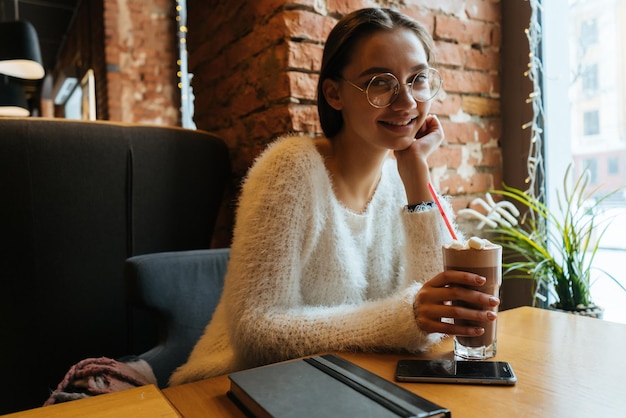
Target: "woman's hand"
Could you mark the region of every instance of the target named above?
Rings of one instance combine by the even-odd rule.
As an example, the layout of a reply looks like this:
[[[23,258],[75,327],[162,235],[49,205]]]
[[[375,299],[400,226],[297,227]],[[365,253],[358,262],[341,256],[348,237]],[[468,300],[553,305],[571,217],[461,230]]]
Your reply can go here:
[[[416,140],[413,144],[417,146],[417,153],[427,158],[440,146],[445,136],[441,124],[436,115],[428,115],[416,135]]]
[[[402,161],[413,158],[417,158],[425,161],[441,144],[445,136],[441,124],[436,115],[428,115],[425,119],[422,125],[418,131],[412,144],[403,150],[398,150],[394,151],[395,155],[399,162]]]
[[[497,314],[491,310],[500,304],[499,298],[479,291],[469,289],[463,286],[482,286],[485,282],[484,278],[476,274],[458,271],[446,270],[425,283],[415,297],[413,306],[416,319],[419,328],[428,333],[437,332],[452,335],[478,336],[484,334],[484,327],[457,325],[441,321],[446,318],[484,322],[491,322],[496,320]],[[465,303],[485,307],[481,310],[452,305],[450,301],[461,301]]]
[[[400,176],[404,184],[409,204],[415,204],[432,200],[428,190],[427,185],[430,181],[429,169],[427,159],[440,145],[444,138],[444,133],[441,125],[438,119],[435,115],[428,115],[417,133],[415,141],[406,149],[394,151]]]

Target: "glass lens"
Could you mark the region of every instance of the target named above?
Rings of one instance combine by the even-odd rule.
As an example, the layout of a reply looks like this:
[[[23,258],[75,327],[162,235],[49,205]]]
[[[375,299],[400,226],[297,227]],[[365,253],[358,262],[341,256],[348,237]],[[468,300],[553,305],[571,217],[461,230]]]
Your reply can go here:
[[[430,100],[435,97],[441,87],[442,81],[439,72],[433,69],[428,69],[417,74],[414,78],[411,84],[413,97],[420,102],[425,102]]]
[[[366,92],[368,100],[373,107],[385,107],[389,105],[397,95],[399,84],[398,80],[392,74],[381,74],[373,77],[368,84]]]

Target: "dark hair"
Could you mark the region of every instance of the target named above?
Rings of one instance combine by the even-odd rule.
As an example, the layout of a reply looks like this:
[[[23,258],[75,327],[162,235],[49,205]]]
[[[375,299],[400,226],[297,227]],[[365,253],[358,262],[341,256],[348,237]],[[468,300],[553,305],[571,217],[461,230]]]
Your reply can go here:
[[[318,113],[322,130],[327,138],[331,138],[339,132],[343,125],[343,118],[341,112],[336,110],[329,105],[324,96],[322,86],[325,79],[338,79],[343,70],[351,60],[354,46],[360,39],[379,31],[389,31],[399,28],[405,28],[413,31],[421,42],[425,50],[428,62],[431,62],[434,51],[434,45],[431,35],[423,25],[407,16],[393,9],[385,8],[367,8],[352,12],[341,19],[330,32],[325,45],[320,72],[317,91]]]

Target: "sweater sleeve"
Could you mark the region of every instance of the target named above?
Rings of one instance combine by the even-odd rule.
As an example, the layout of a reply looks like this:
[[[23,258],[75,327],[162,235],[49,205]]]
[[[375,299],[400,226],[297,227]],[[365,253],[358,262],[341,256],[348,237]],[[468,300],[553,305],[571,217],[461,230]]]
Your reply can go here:
[[[437,208],[433,207],[431,209],[415,213],[403,211],[402,218],[408,243],[405,247],[407,263],[406,279],[423,283],[443,271],[443,259],[442,246],[452,241],[452,237]],[[445,198],[441,197],[440,202],[455,231],[457,238],[463,239],[462,234],[454,222],[454,214],[451,206]]]
[[[315,239],[316,224],[323,222],[324,211],[315,206],[325,204],[318,189],[320,181],[314,181],[320,169],[311,158],[305,158],[288,150],[288,144],[282,143],[283,149],[271,158],[261,158],[251,171],[242,190],[224,295],[227,304],[231,342],[239,362],[238,369],[328,351],[353,349],[368,350],[383,350],[388,349],[418,351],[439,340],[441,336],[425,334],[418,329],[413,312],[412,302],[421,284],[414,283],[380,299],[326,306],[314,306],[303,302],[300,286],[303,266]],[[328,289],[331,289],[337,278],[327,277]]]

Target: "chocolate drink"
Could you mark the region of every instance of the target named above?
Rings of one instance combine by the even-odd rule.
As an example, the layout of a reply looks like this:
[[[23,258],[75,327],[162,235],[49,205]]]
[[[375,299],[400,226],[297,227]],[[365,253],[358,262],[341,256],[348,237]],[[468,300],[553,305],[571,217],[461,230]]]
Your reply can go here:
[[[502,247],[488,242],[483,249],[465,248],[459,249],[443,247],[444,268],[448,270],[466,271],[481,275],[486,278],[486,283],[482,286],[468,287],[498,297],[502,280],[501,260],[502,256]],[[479,322],[463,320],[454,320],[457,324],[482,327],[486,330],[483,335],[475,337],[459,336],[454,337],[465,353],[459,355],[472,358],[485,358],[495,356],[496,328],[496,322]],[[482,306],[477,306],[458,301],[453,301],[451,303],[477,309],[486,309]],[[497,312],[496,306],[492,311]]]

